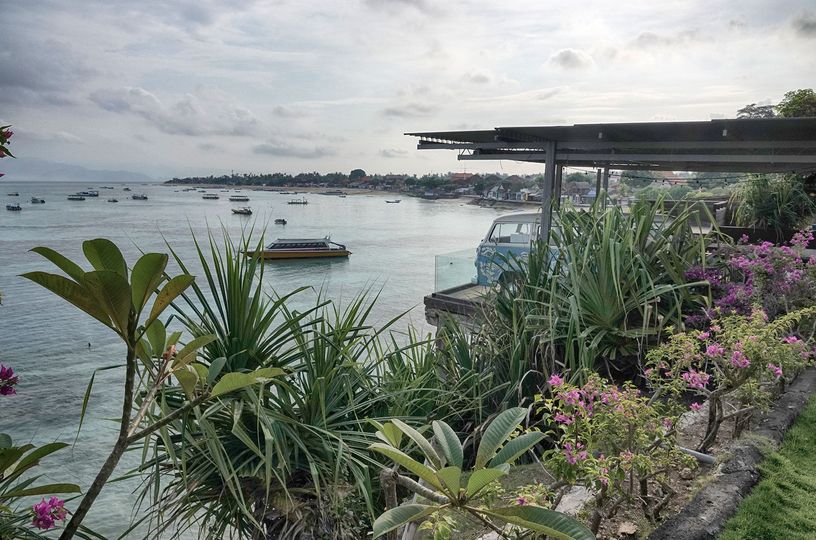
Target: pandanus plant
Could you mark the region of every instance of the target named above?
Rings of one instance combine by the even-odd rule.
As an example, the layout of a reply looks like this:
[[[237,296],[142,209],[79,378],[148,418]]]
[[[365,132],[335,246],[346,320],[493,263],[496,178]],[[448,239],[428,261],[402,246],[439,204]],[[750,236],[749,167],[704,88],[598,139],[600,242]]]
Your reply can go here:
[[[191,411],[206,401],[256,383],[264,383],[283,372],[269,369],[248,373],[233,373],[221,376],[225,358],[204,370],[194,362],[199,348],[216,339],[210,335],[198,336],[177,352],[176,345],[181,336],[178,331],[169,335],[159,318],[165,310],[195,279],[187,273],[170,278],[165,272],[169,256],[159,253],[147,253],[141,256],[129,272],[124,256],[114,243],[106,239],[95,239],[83,242],[83,253],[93,269],[89,271],[50,248],[38,247],[31,250],[46,258],[67,275],[38,271],[26,273],[21,276],[44,287],[80,309],[116,333],[126,346],[125,376],[119,432],[111,452],[60,536],[61,540],[67,540],[74,536],[97,497],[115,469],[127,447]],[[189,399],[186,404],[170,414],[145,425],[145,418],[157,395],[172,377],[179,381]],[[83,416],[91,388],[92,378],[83,403]],[[142,391],[136,396],[137,383]],[[139,407],[133,416],[135,405]]]
[[[381,475],[389,509],[375,520],[373,538],[390,533],[389,540],[396,537],[395,531],[408,523],[418,521],[444,510],[458,511],[475,518],[503,538],[507,538],[503,524],[516,526],[530,533],[547,535],[551,538],[561,540],[595,540],[592,532],[581,523],[562,513],[534,505],[519,505],[492,507],[485,502],[489,486],[508,474],[512,463],[544,438],[544,433],[533,431],[513,437],[528,412],[525,408],[515,407],[502,412],[485,428],[476,455],[474,467],[467,477],[463,470],[465,461],[462,444],[455,432],[447,423],[436,420],[432,424],[435,445],[412,427],[397,419],[383,424],[375,423],[378,429],[376,436],[384,442],[372,444],[370,449],[387,457],[395,463],[395,468],[385,469]],[[418,495],[429,503],[411,503],[397,506],[396,486],[400,486]],[[405,436],[413,442],[424,457],[424,464],[416,460],[400,448]],[[398,473],[399,466],[420,480]]]

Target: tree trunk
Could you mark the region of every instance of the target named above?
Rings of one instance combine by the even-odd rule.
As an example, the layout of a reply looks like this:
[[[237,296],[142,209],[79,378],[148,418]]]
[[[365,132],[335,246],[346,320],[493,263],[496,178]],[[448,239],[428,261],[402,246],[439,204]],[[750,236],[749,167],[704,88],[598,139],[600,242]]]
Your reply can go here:
[[[133,390],[135,382],[135,373],[136,369],[135,358],[135,345],[129,345],[127,352],[126,375],[119,434],[115,444],[110,454],[72,516],[59,538],[61,540],[68,540],[72,539],[96,499],[116,467],[127,447],[127,438],[133,402]]]

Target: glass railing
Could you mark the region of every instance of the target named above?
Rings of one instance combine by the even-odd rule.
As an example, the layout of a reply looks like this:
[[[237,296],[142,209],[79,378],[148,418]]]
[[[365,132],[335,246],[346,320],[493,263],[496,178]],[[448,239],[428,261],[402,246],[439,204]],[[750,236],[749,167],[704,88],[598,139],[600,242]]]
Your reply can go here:
[[[476,274],[475,264],[475,248],[437,255],[435,257],[435,279],[434,292],[439,291],[465,284],[474,283]]]

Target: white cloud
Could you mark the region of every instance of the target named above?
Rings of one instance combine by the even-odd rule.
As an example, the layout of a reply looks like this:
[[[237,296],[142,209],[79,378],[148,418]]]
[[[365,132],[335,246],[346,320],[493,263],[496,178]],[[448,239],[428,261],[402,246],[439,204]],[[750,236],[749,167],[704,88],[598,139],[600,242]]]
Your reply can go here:
[[[589,54],[582,50],[569,48],[565,48],[558,51],[549,57],[549,62],[566,69],[579,69],[591,67],[595,62]]]

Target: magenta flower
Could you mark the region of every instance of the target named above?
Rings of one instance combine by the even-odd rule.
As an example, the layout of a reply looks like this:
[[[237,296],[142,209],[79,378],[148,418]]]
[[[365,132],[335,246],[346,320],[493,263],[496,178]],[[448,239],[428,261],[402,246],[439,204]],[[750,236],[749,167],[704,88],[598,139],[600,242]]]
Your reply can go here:
[[[11,367],[7,367],[0,364],[0,395],[15,395],[16,391],[14,387],[18,382],[18,376],[16,375]]]
[[[718,343],[714,343],[707,346],[705,353],[706,355],[712,358],[722,356],[725,352],[725,348]]]
[[[516,498],[516,503],[521,506],[529,504],[525,497],[521,496]]]
[[[562,386],[564,383],[564,379],[557,374],[553,374],[548,380],[548,382],[551,386],[556,387]]]
[[[698,339],[703,340],[709,339],[710,335],[710,332],[703,332],[698,335]]]
[[[577,405],[579,401],[581,396],[578,390],[574,389],[566,392],[559,393],[557,397],[565,403],[572,406]]]
[[[668,430],[673,426],[673,420],[670,418],[663,418],[662,423],[664,428]]]
[[[554,418],[554,420],[558,423],[568,425],[572,424],[573,420],[572,416],[561,414],[563,413],[557,412]]]
[[[779,378],[783,376],[783,373],[782,368],[772,363],[768,363],[766,367],[767,369],[773,373],[776,378]]]
[[[794,336],[788,336],[784,338],[783,337],[782,342],[788,344],[795,344],[801,342],[801,341],[798,337]]]
[[[733,366],[737,368],[742,369],[746,368],[750,366],[750,361],[741,350],[737,350],[733,352],[730,362]]]
[[[691,403],[690,408],[691,410],[695,411],[699,411],[702,407],[702,405],[700,403],[694,402],[695,403]]]
[[[574,446],[570,442],[566,442],[564,446],[564,452],[566,460],[569,464],[574,465],[579,461],[584,460],[588,458],[588,453],[584,450],[581,449],[585,448],[583,444],[579,442]]]
[[[686,372],[681,375],[681,378],[685,381],[689,388],[700,389],[704,389],[706,386],[710,378],[710,375],[704,372],[692,370]]]
[[[55,527],[55,522],[65,520],[67,516],[67,511],[64,507],[65,501],[53,496],[47,501],[43,498],[41,502],[34,505],[32,508],[34,515],[32,522],[33,525],[42,530],[48,530]]]

